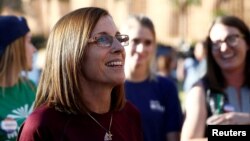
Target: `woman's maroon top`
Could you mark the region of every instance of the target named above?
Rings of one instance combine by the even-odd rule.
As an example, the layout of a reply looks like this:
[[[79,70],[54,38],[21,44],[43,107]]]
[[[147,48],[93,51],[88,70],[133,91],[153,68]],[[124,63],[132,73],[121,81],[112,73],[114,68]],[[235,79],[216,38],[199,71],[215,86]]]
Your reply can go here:
[[[60,112],[52,108],[46,106],[42,106],[36,109],[27,119],[24,123],[19,132],[17,141],[104,141],[104,138],[106,131],[92,119],[87,115],[76,115]],[[107,129],[109,128],[110,120],[112,113],[113,117],[111,128],[112,137],[112,141],[143,141],[141,124],[140,115],[138,111],[131,103],[127,102],[123,110],[116,112],[110,112],[103,114],[91,113],[92,116],[103,126]]]

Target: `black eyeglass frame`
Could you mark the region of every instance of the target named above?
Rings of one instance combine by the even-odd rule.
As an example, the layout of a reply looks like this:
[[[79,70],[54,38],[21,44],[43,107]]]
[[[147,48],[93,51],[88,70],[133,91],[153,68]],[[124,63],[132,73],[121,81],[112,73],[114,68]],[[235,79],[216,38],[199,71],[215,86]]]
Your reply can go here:
[[[239,38],[244,38],[244,35],[240,34],[233,34],[229,35],[223,40],[218,41],[214,42],[212,42],[212,49],[215,51],[219,50],[221,47],[222,43],[226,43],[229,47],[235,47],[237,46],[239,42]],[[231,41],[229,40],[233,40],[233,42]]]

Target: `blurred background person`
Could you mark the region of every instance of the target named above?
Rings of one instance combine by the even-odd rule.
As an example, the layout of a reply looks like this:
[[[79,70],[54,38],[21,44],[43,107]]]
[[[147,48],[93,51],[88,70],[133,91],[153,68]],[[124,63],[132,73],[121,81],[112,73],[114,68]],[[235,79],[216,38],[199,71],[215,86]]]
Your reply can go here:
[[[37,97],[35,103],[35,110],[28,118],[23,125],[19,133],[18,141],[53,141],[64,140],[77,141],[81,140],[88,141],[142,141],[142,131],[139,111],[129,102],[125,100],[124,87],[125,75],[124,71],[125,53],[124,46],[128,45],[128,36],[120,33],[117,28],[110,14],[106,10],[95,7],[86,7],[71,12],[60,19],[54,27],[48,39],[46,57],[46,61],[38,87]]]
[[[176,49],[170,46],[163,45],[159,44],[161,45],[158,45],[157,50],[156,60],[157,66],[157,73],[162,76],[167,77],[174,81],[175,82],[177,86],[176,70],[177,64],[177,53]]]
[[[35,35],[37,36],[32,36],[32,42],[35,46],[37,50],[34,54],[33,57],[33,65],[32,63],[33,68],[31,72],[30,70],[27,75],[29,79],[30,79],[37,85],[38,85],[40,78],[41,73],[44,66],[45,58],[46,43],[47,39],[43,36],[39,35],[41,36]],[[22,74],[26,75],[25,73]]]
[[[206,71],[206,45],[205,41],[202,40],[195,43],[194,47],[190,47],[188,55],[186,57],[183,61],[179,62],[177,70],[178,72],[178,80],[183,82],[182,85],[183,85],[182,87],[184,94],[187,94],[188,92],[192,87],[199,79],[205,75]]]
[[[141,113],[143,130],[144,132],[144,141],[178,141],[181,128],[182,124],[182,113],[178,97],[178,92],[176,87],[174,83],[168,78],[157,75],[156,68],[155,58],[156,54],[156,36],[154,26],[152,22],[148,17],[141,15],[133,15],[127,20],[122,28],[123,32],[129,35],[129,45],[125,49],[126,53],[125,72],[126,76],[125,89],[126,96],[128,100],[135,104]]]
[[[215,19],[210,28],[207,40],[207,63],[208,63],[206,75],[191,89],[188,95],[186,106],[186,118],[183,127],[181,138],[182,141],[193,140],[207,140],[206,127],[207,124],[218,125],[250,125],[250,64],[250,32],[246,24],[239,18],[232,16],[223,16]]]
[[[15,141],[19,130],[20,126],[26,118],[31,112],[33,108],[33,102],[35,98],[36,87],[34,83],[25,76],[20,73],[24,70],[26,73],[32,69],[32,57],[36,49],[31,42],[31,35],[30,30],[24,17],[8,16],[0,16],[0,108],[0,120],[1,124],[0,131],[0,140],[3,141],[7,140],[10,141]]]
[[[205,40],[201,40],[197,42],[196,43],[194,49],[194,56],[195,58],[198,62],[197,69],[196,69],[198,77],[198,79],[202,78],[205,74],[207,69],[207,58],[206,60],[207,56],[206,57],[207,53],[207,47],[206,42]]]

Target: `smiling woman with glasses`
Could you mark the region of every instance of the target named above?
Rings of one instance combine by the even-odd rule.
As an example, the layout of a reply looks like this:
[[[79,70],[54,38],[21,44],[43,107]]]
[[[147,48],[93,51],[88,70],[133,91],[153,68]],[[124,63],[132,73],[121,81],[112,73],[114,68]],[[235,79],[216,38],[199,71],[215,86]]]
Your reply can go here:
[[[125,52],[124,46],[128,45],[129,39],[127,35],[120,34],[110,14],[106,10],[95,7],[86,7],[71,12],[60,19],[53,28],[48,39],[47,49],[46,64],[41,77],[35,102],[35,109],[24,123],[19,133],[18,141],[142,141],[141,121],[139,111],[129,102],[125,100],[124,87],[125,76],[124,72]]]
[[[181,137],[181,141],[193,140],[200,141],[207,141],[207,125],[250,125],[250,52],[250,31],[246,24],[240,18],[233,16],[223,16],[221,17],[217,17],[211,25],[207,39],[207,72],[204,78],[195,84],[188,94],[186,104],[186,119],[183,126]]]

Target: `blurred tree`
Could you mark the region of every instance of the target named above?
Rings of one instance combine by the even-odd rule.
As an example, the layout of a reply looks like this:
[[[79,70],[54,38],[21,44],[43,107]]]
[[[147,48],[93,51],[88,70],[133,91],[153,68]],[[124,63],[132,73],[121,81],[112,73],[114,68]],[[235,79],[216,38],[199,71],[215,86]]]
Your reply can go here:
[[[4,13],[2,12],[9,13],[21,13],[25,12],[23,10],[22,0],[0,0],[0,13]]]
[[[226,15],[226,12],[222,9],[221,8],[221,4],[224,2],[228,2],[228,0],[217,0],[214,2],[213,11],[212,10],[213,14],[214,17]]]
[[[179,23],[178,27],[179,31],[179,36],[180,34],[181,38],[185,39],[187,37],[188,29],[188,7],[190,7],[192,5],[199,5],[197,6],[201,5],[202,0],[171,0],[171,1],[177,10],[179,14]]]

